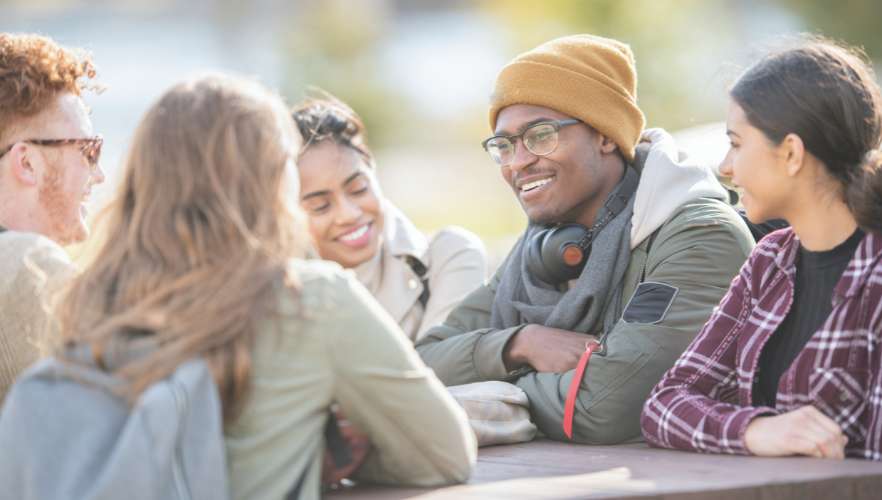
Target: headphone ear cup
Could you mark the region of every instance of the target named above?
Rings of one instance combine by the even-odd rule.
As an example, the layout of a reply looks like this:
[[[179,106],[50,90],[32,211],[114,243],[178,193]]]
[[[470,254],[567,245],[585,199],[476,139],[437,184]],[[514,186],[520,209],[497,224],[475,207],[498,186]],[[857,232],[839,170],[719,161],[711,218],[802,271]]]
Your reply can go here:
[[[579,224],[564,224],[549,231],[542,240],[541,251],[543,266],[548,276],[553,279],[549,283],[559,283],[579,278],[587,260],[589,250],[580,248],[579,243],[587,231],[585,227]]]
[[[554,283],[553,278],[545,266],[543,255],[543,242],[552,230],[547,229],[537,233],[529,240],[528,245],[527,267],[529,274],[538,280],[547,283]]]

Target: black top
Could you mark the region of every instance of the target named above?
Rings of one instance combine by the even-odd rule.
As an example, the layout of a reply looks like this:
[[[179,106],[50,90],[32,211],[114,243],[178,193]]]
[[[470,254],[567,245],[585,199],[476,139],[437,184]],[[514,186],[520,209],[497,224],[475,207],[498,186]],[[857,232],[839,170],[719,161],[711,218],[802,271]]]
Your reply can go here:
[[[758,375],[754,382],[753,393],[754,404],[774,407],[780,378],[816,331],[820,328],[832,311],[832,299],[833,291],[864,235],[862,229],[857,229],[847,240],[831,250],[818,252],[809,251],[800,246],[796,259],[796,270],[793,303],[783,322],[771,336],[762,350],[758,366]]]

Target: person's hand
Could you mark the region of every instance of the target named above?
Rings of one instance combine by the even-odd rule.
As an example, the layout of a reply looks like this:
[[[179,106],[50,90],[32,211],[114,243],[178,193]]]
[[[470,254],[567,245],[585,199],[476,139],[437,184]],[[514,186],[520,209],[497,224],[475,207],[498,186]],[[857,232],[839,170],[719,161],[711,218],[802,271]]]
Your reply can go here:
[[[776,416],[759,417],[751,421],[746,430],[744,438],[747,449],[754,455],[763,456],[805,455],[820,458],[844,459],[844,447],[849,441],[836,423],[813,406],[804,406],[796,410]]]
[[[578,363],[579,359],[586,349],[586,342],[597,341],[597,336],[532,324],[524,327],[510,340],[504,352],[503,357],[506,368],[512,370],[527,363],[539,372],[547,372],[562,373],[574,369]]]
[[[337,419],[339,430],[351,455],[352,460],[346,465],[339,468],[337,467],[329,450],[326,449],[323,461],[322,474],[322,484],[326,487],[337,485],[344,479],[352,475],[364,462],[371,448],[368,436],[361,431],[345,418],[343,414],[338,409],[333,411]]]

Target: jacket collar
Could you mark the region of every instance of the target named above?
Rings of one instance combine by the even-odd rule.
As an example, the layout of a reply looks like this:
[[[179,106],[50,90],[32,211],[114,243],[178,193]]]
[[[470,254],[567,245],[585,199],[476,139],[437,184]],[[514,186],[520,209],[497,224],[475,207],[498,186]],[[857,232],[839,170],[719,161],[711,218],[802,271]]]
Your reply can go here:
[[[882,256],[882,235],[867,231],[860,243],[835,289],[835,294],[846,298],[854,296],[858,293],[869,278],[873,269],[877,264]]]
[[[642,135],[641,142],[637,147],[633,167],[641,174],[636,193],[631,223],[631,250],[639,245],[664,224],[686,203],[702,198],[728,199],[728,194],[716,178],[711,169],[687,158],[685,154],[680,152],[673,137],[662,129],[646,129]]]
[[[380,249],[372,259],[357,266],[354,270],[359,280],[372,294],[399,325],[406,315],[417,302],[423,290],[420,281],[407,261],[406,257],[411,256],[428,268],[428,257],[429,243],[427,239],[406,217],[406,216],[387,200],[384,204],[384,223],[383,238]]]
[[[882,257],[882,235],[867,231],[834,289],[834,297],[845,298],[851,297],[858,293],[869,277],[870,271]],[[780,250],[775,257],[775,264],[788,276],[791,281],[795,279],[795,262],[799,247],[799,239],[791,227],[781,231],[786,231],[786,236],[779,242]]]
[[[795,264],[796,258],[800,244],[797,236],[791,227],[784,228],[785,235],[778,243],[779,247],[774,258],[774,261],[777,267],[788,276],[792,282],[795,278]]]
[[[384,250],[394,257],[412,256],[425,264],[424,260],[428,247],[428,240],[399,209],[387,200],[384,204],[385,218],[384,223]]]

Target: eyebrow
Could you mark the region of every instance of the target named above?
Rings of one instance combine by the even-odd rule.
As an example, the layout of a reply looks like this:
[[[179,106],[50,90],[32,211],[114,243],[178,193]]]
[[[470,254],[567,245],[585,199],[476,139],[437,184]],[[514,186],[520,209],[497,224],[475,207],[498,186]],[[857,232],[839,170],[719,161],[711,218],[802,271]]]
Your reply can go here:
[[[546,117],[541,117],[533,120],[527,123],[520,127],[518,134],[522,133],[528,128],[534,125],[545,122],[551,122],[556,121],[555,119]],[[494,132],[494,137],[508,136],[517,134],[510,134],[505,131]]]
[[[330,194],[330,190],[323,190],[319,191],[315,191],[302,196],[300,201],[306,201],[306,200],[322,196],[326,196]],[[342,184],[343,188],[346,186],[360,176],[364,175],[364,173],[360,171],[357,171],[345,179]]]
[[[729,136],[735,136],[740,138],[740,135],[736,132],[732,130],[728,129],[726,131],[726,135]]]

